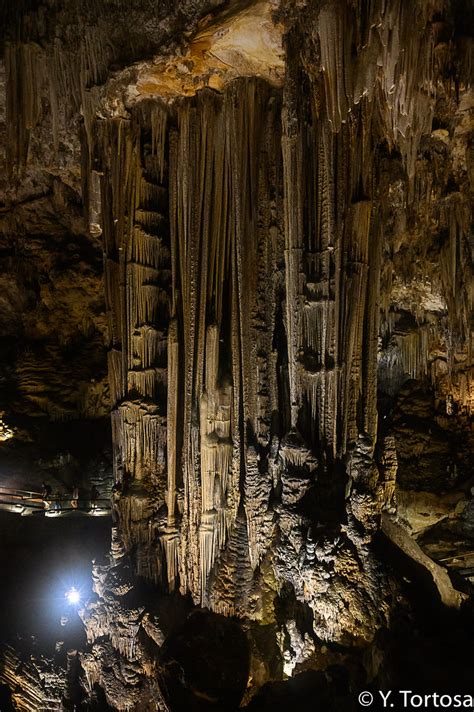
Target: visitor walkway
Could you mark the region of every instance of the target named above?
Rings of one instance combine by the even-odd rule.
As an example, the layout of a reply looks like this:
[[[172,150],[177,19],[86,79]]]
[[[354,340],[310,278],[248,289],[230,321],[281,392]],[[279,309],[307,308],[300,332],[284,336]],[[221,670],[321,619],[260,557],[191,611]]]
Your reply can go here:
[[[24,516],[29,515],[40,515],[50,517],[85,515],[94,516],[108,516],[111,512],[110,498],[99,498],[92,501],[86,497],[80,496],[75,500],[69,495],[49,495],[45,498],[40,492],[0,487],[0,511],[6,511]]]

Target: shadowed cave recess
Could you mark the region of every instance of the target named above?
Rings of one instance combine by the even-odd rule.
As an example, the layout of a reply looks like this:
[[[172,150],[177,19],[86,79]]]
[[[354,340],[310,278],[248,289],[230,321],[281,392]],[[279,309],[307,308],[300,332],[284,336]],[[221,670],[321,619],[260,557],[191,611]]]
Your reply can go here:
[[[0,710],[184,711],[359,710],[360,691],[373,691],[375,711],[384,709],[378,690],[473,695],[474,573],[472,189],[474,184],[473,6],[468,0],[282,0],[225,3],[215,0],[25,0],[3,4],[0,75],[0,511],[4,584],[0,600]],[[54,579],[69,584],[63,569],[85,581],[81,603],[66,616],[47,606]],[[21,490],[31,492],[32,514],[5,499]],[[42,490],[44,481],[62,504],[55,511]]]

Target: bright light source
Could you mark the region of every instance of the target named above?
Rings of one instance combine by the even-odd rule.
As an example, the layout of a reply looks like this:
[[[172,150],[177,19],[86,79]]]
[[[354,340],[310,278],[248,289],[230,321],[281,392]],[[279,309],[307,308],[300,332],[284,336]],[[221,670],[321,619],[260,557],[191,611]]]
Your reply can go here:
[[[3,411],[0,414],[0,442],[6,441],[14,437],[14,432],[3,420]]]
[[[80,601],[81,597],[80,593],[75,587],[71,587],[66,593],[65,595],[67,599],[69,604],[74,605],[78,604]]]

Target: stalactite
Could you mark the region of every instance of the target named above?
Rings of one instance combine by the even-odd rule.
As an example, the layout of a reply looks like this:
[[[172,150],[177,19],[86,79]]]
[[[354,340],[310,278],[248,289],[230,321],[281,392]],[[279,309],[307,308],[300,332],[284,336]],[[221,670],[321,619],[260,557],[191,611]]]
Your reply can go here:
[[[167,473],[163,494],[168,513],[159,534],[169,585],[173,586],[179,570],[180,587],[205,604],[222,557],[233,535],[239,506],[244,504],[250,569],[256,570],[266,555],[274,520],[269,498],[277,481],[265,453],[261,462],[254,441],[265,449],[270,443],[272,412],[285,392],[283,383],[271,379],[267,361],[282,358],[274,349],[272,330],[276,328],[275,297],[286,275],[286,319],[291,422],[294,430],[300,426],[305,395],[312,445],[331,459],[340,457],[362,428],[374,429],[374,376],[361,357],[366,341],[374,351],[376,322],[368,321],[367,310],[377,297],[368,287],[369,269],[378,277],[377,249],[370,248],[372,229],[370,200],[354,200],[352,208],[340,201],[347,181],[371,183],[364,160],[357,160],[345,171],[351,137],[358,134],[349,126],[336,137],[327,123],[314,122],[306,135],[302,116],[288,98],[283,145],[285,200],[286,270],[279,273],[284,255],[280,226],[274,217],[279,198],[276,170],[281,164],[275,145],[279,132],[277,103],[262,83],[241,81],[229,86],[224,98],[205,92],[176,104],[167,120],[158,111],[151,149],[169,169],[171,242],[168,248],[166,222],[157,208],[164,198],[160,188],[143,177],[132,126],[118,121],[102,129],[102,140],[122,156],[120,167],[113,155],[102,185],[110,184],[112,213],[104,222],[104,241],[109,265],[109,299],[116,351],[128,354],[121,367],[114,355],[113,380],[123,379],[122,391],[114,385],[118,403],[114,429],[120,439],[123,471],[136,480]],[[291,501],[291,488],[301,483],[283,471],[282,478]],[[297,467],[306,467],[311,452],[301,448]],[[156,406],[135,404],[126,394],[156,402]],[[302,201],[306,172],[309,178],[307,201]],[[317,162],[307,162],[303,147],[308,147]],[[167,427],[162,421],[166,397]],[[161,333],[168,328],[167,347]],[[274,185],[269,189],[268,176],[273,175]]]
[[[164,157],[166,136],[162,132],[154,138],[153,151],[161,156],[160,184],[155,182],[158,176],[144,173],[145,158],[138,150],[141,129],[137,122],[120,120],[98,121],[95,143],[91,151],[99,156],[106,293],[112,347],[109,356],[109,373],[114,406],[112,413],[112,433],[115,450],[114,465],[116,480],[122,483],[122,494],[116,507],[126,546],[136,546],[135,565],[138,574],[159,582],[166,570],[170,586],[174,585],[177,567],[177,529],[164,527],[151,519],[153,515],[166,501],[166,473],[168,437],[166,420],[168,380],[168,325],[170,310],[170,250],[167,217],[163,213],[166,206],[167,186],[163,184],[165,167]],[[153,491],[153,503],[148,499],[147,491]],[[134,488],[134,496],[128,494],[128,487]]]
[[[377,358],[383,342],[390,341],[390,372],[399,385],[406,377],[423,378],[435,368],[430,349],[431,322],[420,305],[416,331],[403,331],[391,303],[396,249],[383,229],[408,234],[415,203],[432,201],[433,184],[415,177],[420,142],[431,130],[436,80],[433,62],[435,35],[431,10],[398,2],[357,5],[340,0],[309,8],[304,27],[298,19],[287,33],[287,72],[283,91],[250,76],[164,102],[157,98],[127,97],[128,118],[92,120],[95,97],[92,85],[82,97],[88,152],[90,218],[97,234],[102,231],[110,337],[109,371],[114,403],[113,426],[115,473],[123,487],[117,506],[121,528],[138,572],[224,614],[260,619],[276,614],[262,598],[273,598],[287,581],[299,601],[313,610],[315,632],[328,640],[370,639],[386,615],[385,588],[370,549],[384,497],[391,500],[395,465],[388,456],[377,464]],[[452,194],[437,206],[445,235],[439,280],[450,312],[458,289],[462,292],[462,318],[457,325],[457,342],[465,341],[471,298],[462,253],[466,248],[467,214]],[[322,534],[338,506],[346,509],[347,524]],[[103,60],[93,46],[86,84],[94,80]],[[471,388],[463,371],[457,387],[467,399]],[[358,616],[365,619],[367,609],[377,624],[359,629]],[[335,590],[330,585],[326,566],[334,567]],[[429,229],[429,210],[420,229]],[[379,186],[382,167],[389,174]]]
[[[370,237],[367,256],[369,265],[366,302],[367,315],[364,327],[364,342],[365,352],[362,367],[362,376],[361,387],[365,395],[362,419],[359,425],[360,430],[368,434],[375,444],[377,437],[377,423],[378,419],[377,404],[377,359],[379,344],[381,306],[380,301],[380,283],[382,252],[382,239],[380,217],[376,214],[373,218],[370,228],[367,224],[367,233]]]
[[[112,404],[115,405],[122,399],[125,394],[123,388],[122,365],[122,358],[121,351],[112,348],[108,353],[108,375],[110,387]]]
[[[137,224],[134,228],[134,233],[129,248],[131,261],[143,266],[147,266],[156,270],[165,267],[169,264],[170,255],[168,247],[161,238],[154,235],[150,235],[145,232]],[[139,216],[135,213],[135,219],[138,220]]]
[[[189,555],[182,559],[182,587],[190,588],[197,599],[205,595],[206,582],[219,550],[225,545],[234,522],[240,498],[239,483],[242,464],[242,449],[247,436],[241,424],[248,422],[255,430],[261,422],[270,423],[269,399],[262,408],[261,420],[255,420],[257,408],[254,394],[269,387],[261,378],[257,384],[251,358],[253,344],[257,338],[270,351],[271,342],[261,340],[262,320],[271,315],[272,274],[262,271],[263,283],[257,284],[255,267],[256,249],[267,250],[267,232],[258,233],[258,211],[265,202],[250,199],[259,188],[268,195],[268,184],[259,178],[259,171],[269,171],[276,161],[269,144],[258,145],[265,119],[273,132],[276,121],[275,103],[268,104],[268,88],[260,95],[264,85],[253,81],[234,83],[223,99],[204,92],[193,100],[182,101],[177,109],[178,131],[170,140],[170,164],[172,188],[172,242],[175,250],[173,278],[175,311],[183,332],[184,416],[181,426],[182,460],[185,504],[183,529],[186,533],[183,543]],[[200,436],[199,459],[193,448],[193,403],[200,403]],[[265,157],[262,166],[258,164],[259,148]],[[235,160],[241,155],[247,156],[245,164]],[[230,361],[223,360],[226,352],[233,354]],[[189,526],[190,522],[199,523],[199,527]]]
[[[453,358],[455,350],[464,344],[469,345],[469,337],[470,331],[469,322],[474,304],[474,284],[471,262],[468,258],[467,236],[469,235],[469,227],[470,213],[467,205],[461,202],[459,194],[454,194],[440,205],[439,225],[441,230],[446,230],[447,238],[440,255],[441,278],[444,296],[448,307],[448,312],[452,341],[449,358]]]
[[[168,580],[170,587],[174,584],[177,573],[177,563],[178,551],[173,549],[178,543],[176,523],[177,509],[177,492],[179,456],[178,443],[178,412],[179,396],[178,392],[179,382],[179,345],[176,320],[172,319],[169,326],[168,345],[168,390],[167,415],[167,527],[175,534],[166,540],[166,558],[168,565]]]
[[[6,144],[8,169],[11,173],[15,167],[20,168],[25,166],[28,158],[29,138],[31,130],[35,128],[42,117],[42,105],[41,100],[43,87],[47,74],[45,64],[45,58],[40,46],[35,43],[18,43],[8,42],[5,48],[5,63],[7,90],[6,112],[7,116],[7,140]]]
[[[147,369],[163,363],[166,357],[167,349],[167,343],[166,334],[162,331],[158,330],[149,324],[145,324],[134,328],[131,334],[128,367],[129,369],[138,368]]]
[[[165,467],[164,455],[166,440],[166,430],[165,425],[158,413],[158,407],[130,402],[122,402],[118,409],[112,415],[116,430],[120,437],[120,442],[125,470],[132,478],[141,479],[151,475],[158,475]]]
[[[328,117],[335,132],[340,130],[342,121],[346,120],[353,93],[351,84],[352,76],[350,69],[351,55],[350,50],[352,38],[352,27],[348,17],[346,3],[336,2],[323,6],[318,18],[319,24],[318,29],[321,48],[321,64],[324,74],[328,110]]]
[[[286,282],[286,327],[288,338],[288,359],[291,423],[292,427],[296,426],[299,404],[298,357],[301,347],[299,336],[301,313],[301,277],[303,270],[301,262],[303,245],[302,224],[303,218],[302,195],[296,187],[302,185],[302,148],[300,142],[300,136],[295,125],[297,118],[290,114],[288,107],[283,113],[283,134],[282,139],[285,194],[285,246],[286,268],[285,274]],[[287,104],[291,106],[291,101],[287,100]]]
[[[401,359],[405,372],[409,374],[411,378],[418,379],[423,378],[428,372],[429,338],[429,328],[421,326],[417,331],[414,331],[399,338]]]
[[[369,246],[372,229],[370,200],[354,200],[351,208],[342,196],[358,190],[362,174],[364,182],[370,185],[370,178],[365,159],[359,160],[358,151],[367,153],[368,149],[358,140],[357,121],[344,125],[332,117],[341,130],[334,136],[328,123],[312,115],[312,123],[306,124],[305,112],[289,94],[287,99],[286,134],[300,137],[291,139],[294,146],[297,141],[308,147],[311,157],[304,162],[298,150],[283,154],[291,177],[288,181],[287,212],[291,219],[301,211],[300,228],[287,224],[287,235],[299,231],[301,247],[295,252],[287,251],[287,288],[291,294],[289,304],[302,304],[287,315],[288,334],[295,330],[296,373],[306,400],[310,423],[303,427],[313,431],[313,443],[333,459],[341,456],[365,425],[358,421],[361,404],[371,399],[370,428],[374,430],[375,384],[373,372],[369,383],[364,375],[363,351],[368,338],[374,350],[374,325],[368,329],[369,310],[366,302],[369,270],[377,284],[379,267],[376,255],[369,263]],[[302,186],[306,186],[307,198],[304,209],[291,202],[293,194],[297,202],[302,192]],[[334,93],[335,88],[325,82],[326,92]],[[318,110],[316,100],[311,103],[312,111]],[[291,266],[296,258],[300,266]],[[324,21],[330,22],[331,13]],[[299,133],[294,127],[300,125]]]
[[[157,158],[158,175],[160,183],[163,183],[165,167],[165,151],[167,135],[166,136],[167,126],[167,120],[168,116],[165,108],[158,106],[154,104],[150,113],[152,137],[152,152]]]
[[[232,463],[233,448],[231,439],[230,416],[231,391],[230,387],[219,389],[217,383],[219,360],[219,333],[216,325],[210,325],[207,330],[205,377],[205,390],[200,402],[200,425],[201,447],[200,457],[201,471],[200,475],[202,504],[200,532],[201,584],[204,593],[208,576],[216,557],[218,551],[225,543],[227,536],[227,524],[226,515],[228,482],[230,478]]]

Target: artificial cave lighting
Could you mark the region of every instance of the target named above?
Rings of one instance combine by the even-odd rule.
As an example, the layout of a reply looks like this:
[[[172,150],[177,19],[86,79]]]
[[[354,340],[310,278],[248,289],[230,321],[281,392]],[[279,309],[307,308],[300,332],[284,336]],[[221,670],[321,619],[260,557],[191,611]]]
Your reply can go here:
[[[2,416],[0,416],[0,442],[4,442],[13,438],[14,436],[14,430],[7,425],[4,420]]]
[[[65,596],[69,604],[74,606],[79,604],[81,600],[81,595],[80,591],[73,586],[65,593]]]

